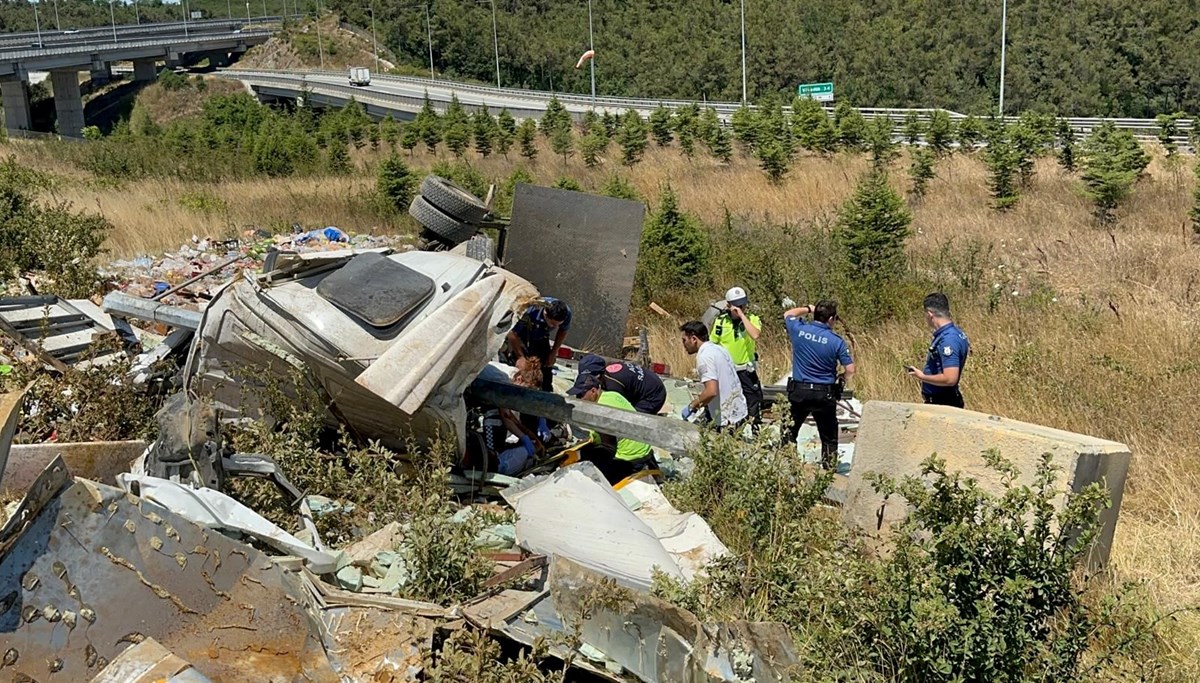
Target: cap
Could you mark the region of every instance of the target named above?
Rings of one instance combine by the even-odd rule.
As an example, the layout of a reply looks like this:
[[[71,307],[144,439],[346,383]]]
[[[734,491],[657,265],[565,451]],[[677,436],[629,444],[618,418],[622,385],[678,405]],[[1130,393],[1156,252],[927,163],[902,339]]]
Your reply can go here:
[[[594,354],[587,354],[580,358],[578,365],[578,370],[579,374],[599,375],[603,373],[607,363],[602,357]]]
[[[600,379],[594,375],[588,374],[579,374],[574,385],[566,393],[574,398],[580,398],[592,389],[600,387]]]
[[[743,307],[748,304],[748,298],[744,289],[740,287],[731,287],[726,293],[725,297],[727,304],[732,306]]]

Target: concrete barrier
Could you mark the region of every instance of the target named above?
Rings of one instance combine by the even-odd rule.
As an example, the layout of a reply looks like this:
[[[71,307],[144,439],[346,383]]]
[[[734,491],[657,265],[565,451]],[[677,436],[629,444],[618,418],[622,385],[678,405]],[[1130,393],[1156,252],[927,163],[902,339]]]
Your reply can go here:
[[[885,499],[863,478],[867,472],[877,472],[897,478],[919,475],[921,463],[934,452],[946,461],[949,473],[957,471],[976,480],[985,491],[1001,493],[1001,475],[986,466],[981,453],[993,448],[1021,470],[1017,484],[1032,484],[1042,455],[1049,452],[1060,471],[1056,504],[1060,510],[1070,495],[1098,481],[1107,487],[1112,506],[1101,514],[1100,532],[1088,560],[1092,567],[1108,562],[1130,459],[1130,449],[1123,444],[977,412],[939,406],[872,401],[865,404],[857,438],[853,466],[849,476],[843,514],[846,520],[869,532],[884,535],[907,514],[907,502],[897,498]]]

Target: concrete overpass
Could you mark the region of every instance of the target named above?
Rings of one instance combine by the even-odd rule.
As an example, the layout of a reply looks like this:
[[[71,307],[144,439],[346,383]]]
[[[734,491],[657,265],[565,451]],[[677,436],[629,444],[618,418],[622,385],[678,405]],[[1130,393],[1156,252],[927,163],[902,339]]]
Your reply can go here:
[[[84,126],[83,105],[79,84],[79,72],[86,70],[98,81],[111,77],[111,62],[133,61],[135,80],[146,81],[155,79],[159,61],[172,67],[189,59],[197,60],[207,57],[222,65],[227,65],[232,57],[268,39],[279,22],[278,18],[267,17],[254,20],[222,20],[133,25],[70,31],[42,32],[40,36],[26,33],[0,36],[0,84],[6,129],[13,131],[30,130],[32,126],[29,95],[29,72],[50,71],[60,135],[80,138]]]

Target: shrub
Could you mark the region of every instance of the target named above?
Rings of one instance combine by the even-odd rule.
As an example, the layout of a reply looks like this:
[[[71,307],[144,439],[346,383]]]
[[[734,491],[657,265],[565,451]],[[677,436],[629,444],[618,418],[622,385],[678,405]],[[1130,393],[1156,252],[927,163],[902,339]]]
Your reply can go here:
[[[644,201],[644,199],[627,179],[614,173],[610,175],[605,183],[599,191],[602,195],[615,198],[637,201]]]
[[[91,126],[85,126],[82,131],[82,135],[85,140],[92,141],[100,140],[103,136],[99,127],[93,125]]]
[[[951,151],[954,137],[954,124],[946,110],[938,109],[931,114],[928,128],[925,137],[928,146],[936,155],[941,156]]]
[[[1060,166],[1069,173],[1073,173],[1076,169],[1076,135],[1074,130],[1067,120],[1061,119],[1058,124],[1057,131],[1058,153],[1058,161]]]
[[[554,183],[553,187],[559,189],[581,192],[585,190],[578,181],[568,176],[562,176]]]
[[[632,166],[641,161],[647,142],[646,138],[647,134],[646,125],[637,111],[630,109],[622,118],[622,123],[617,135],[618,143],[622,150],[622,162],[627,166]]]
[[[851,151],[858,151],[862,149],[866,136],[867,128],[866,121],[860,112],[846,101],[842,101],[835,107],[834,122],[837,132],[838,143],[844,148]]]
[[[1005,129],[1001,126],[990,135],[984,157],[988,170],[988,179],[993,208],[999,211],[1011,209],[1017,203],[1019,196],[1016,180],[1016,176],[1021,159],[1020,153],[1011,143]]]
[[[785,144],[773,139],[761,141],[756,149],[756,154],[760,162],[760,166],[772,184],[780,184],[787,173],[791,164],[790,154]]]
[[[507,158],[508,153],[516,137],[516,123],[510,112],[506,108],[502,108],[496,119],[496,147],[499,152]]]
[[[168,68],[162,70],[157,77],[157,82],[164,90],[171,91],[177,91],[189,88],[191,84],[187,77],[174,71],[173,69]]]
[[[968,115],[959,123],[957,135],[960,149],[965,152],[972,152],[983,138],[983,131],[982,126],[978,118],[973,115]]]
[[[485,110],[475,114],[473,118],[473,130],[475,151],[481,156],[485,158],[490,155],[498,132],[498,127],[494,118]]]
[[[651,134],[658,146],[663,147],[670,145],[673,139],[671,113],[672,112],[661,104],[651,112],[649,119],[649,123]]]
[[[753,151],[758,141],[759,127],[756,112],[744,103],[731,117],[731,127],[735,138],[749,151]]]
[[[551,147],[555,154],[562,156],[564,165],[574,151],[575,143],[571,125],[557,127],[551,135]]]
[[[1102,223],[1110,223],[1114,218],[1115,209],[1130,193],[1133,185],[1149,163],[1149,156],[1129,131],[1119,130],[1110,122],[1105,122],[1092,133],[1083,144],[1082,157],[1084,192],[1094,202],[1096,219]]]
[[[666,291],[705,285],[708,270],[709,248],[707,235],[698,219],[681,211],[674,191],[667,185],[661,191],[658,209],[648,219],[642,237],[635,284],[644,299],[649,300]]]
[[[416,175],[399,156],[393,154],[384,159],[380,165],[377,177],[377,190],[380,196],[384,198],[392,209],[399,212],[406,211],[413,198],[420,180]]]
[[[1174,157],[1178,151],[1178,146],[1174,138],[1179,134],[1179,121],[1186,116],[1180,112],[1170,114],[1159,114],[1156,118],[1159,128],[1157,136],[1168,157]]]
[[[532,161],[538,156],[538,149],[536,143],[537,125],[535,121],[531,119],[524,119],[518,128],[516,133],[520,148],[521,156]]]
[[[915,111],[911,111],[906,114],[902,129],[905,140],[909,145],[916,145],[923,137],[925,133],[925,128],[918,114]]]
[[[926,193],[929,181],[937,177],[934,168],[935,154],[927,148],[913,148],[911,155],[912,159],[909,171],[909,175],[912,185],[909,193],[912,198],[921,199]]]
[[[867,131],[867,143],[872,159],[873,167],[884,168],[899,155],[898,145],[893,141],[894,126],[892,121],[886,117],[878,117],[871,121]]]
[[[878,283],[887,281],[899,275],[904,265],[904,245],[912,218],[899,195],[891,188],[886,172],[875,168],[866,174],[859,182],[854,194],[839,210],[835,237],[842,247],[854,276]]]

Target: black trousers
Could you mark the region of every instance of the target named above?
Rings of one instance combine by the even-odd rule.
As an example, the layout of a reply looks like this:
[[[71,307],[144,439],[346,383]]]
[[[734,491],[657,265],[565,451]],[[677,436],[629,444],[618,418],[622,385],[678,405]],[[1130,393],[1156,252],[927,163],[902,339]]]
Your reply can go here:
[[[761,423],[761,414],[763,399],[763,392],[761,383],[756,370],[738,370],[737,372],[747,404],[748,417],[756,427]]]
[[[822,466],[828,469],[836,468],[839,431],[836,409],[836,404],[831,387],[827,389],[802,388],[789,382],[788,394],[790,403],[792,423],[790,437],[793,444],[798,437],[798,432],[808,416],[812,415],[817,428],[821,443],[821,456]]]
[[[965,405],[964,399],[957,387],[952,391],[944,392],[940,392],[936,394],[927,394],[923,395],[924,404],[941,405],[963,409]]]
[[[652,453],[644,458],[634,461],[623,460],[615,458],[615,447],[603,444],[590,444],[580,449],[580,456],[581,460],[592,462],[600,471],[612,486],[635,473],[647,469],[656,469],[658,465]]]

